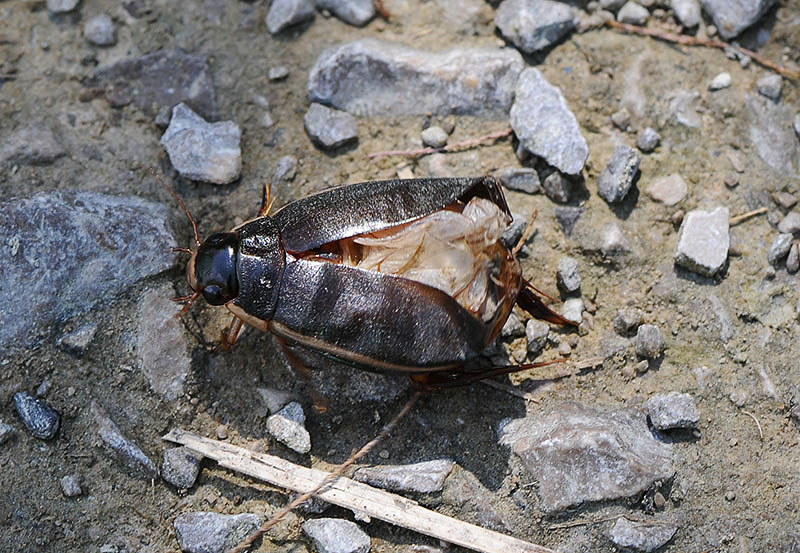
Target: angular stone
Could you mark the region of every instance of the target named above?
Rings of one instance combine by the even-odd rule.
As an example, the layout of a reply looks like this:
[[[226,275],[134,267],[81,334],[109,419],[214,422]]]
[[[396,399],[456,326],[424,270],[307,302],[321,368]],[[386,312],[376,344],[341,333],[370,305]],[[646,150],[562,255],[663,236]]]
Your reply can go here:
[[[628,336],[638,329],[644,319],[644,313],[640,308],[622,308],[618,311],[613,321],[615,332],[622,336]]]
[[[177,539],[182,551],[186,553],[224,553],[232,549],[261,525],[262,521],[261,517],[255,514],[247,513],[232,515],[228,515],[211,512],[193,512],[182,514],[175,518],[174,525]]]
[[[511,312],[509,316],[500,332],[500,336],[504,339],[511,340],[525,335],[525,328],[515,313]]]
[[[762,95],[772,100],[777,100],[780,98],[782,89],[782,77],[778,74],[767,74],[757,80],[756,85],[757,91]]]
[[[639,167],[641,157],[634,149],[624,145],[616,146],[608,163],[599,176],[597,182],[598,193],[607,203],[616,203],[622,201],[630,189]]]
[[[13,398],[15,408],[22,421],[30,434],[38,439],[47,440],[54,438],[60,426],[60,416],[58,412],[44,401],[36,398],[27,392],[19,392],[14,394]]]
[[[676,18],[684,27],[691,28],[697,27],[702,22],[701,9],[698,0],[672,0],[671,5]]]
[[[351,25],[358,26],[365,26],[376,14],[374,0],[315,0],[318,8],[327,10],[334,14],[337,18]]]
[[[98,46],[111,46],[116,42],[114,25],[110,16],[106,14],[102,14],[91,18],[85,24],[83,28],[83,34],[87,41]]]
[[[495,23],[503,36],[524,52],[529,54],[550,47],[575,28],[575,15],[568,5],[562,3],[548,0],[504,0],[497,9],[495,16]]]
[[[501,182],[506,188],[530,194],[535,194],[541,192],[541,186],[539,177],[537,173],[534,169],[526,168],[507,168],[501,172],[498,176]]]
[[[159,141],[166,150],[175,169],[185,178],[216,184],[227,184],[239,178],[241,170],[241,129],[231,121],[209,123],[190,109],[187,105],[180,103],[173,108],[169,126]]]
[[[306,521],[302,526],[303,531],[313,542],[319,553],[368,553],[371,545],[369,536],[354,523],[343,519],[327,518],[319,518]]]
[[[332,149],[358,139],[358,128],[354,117],[347,112],[333,109],[318,103],[312,103],[304,117],[304,124],[306,132],[315,143],[326,149]]]
[[[520,75],[513,106],[510,113],[512,127],[521,144],[525,149],[542,158],[549,164],[569,175],[575,175],[581,172],[588,157],[589,149],[575,117],[569,108],[563,95],[559,89],[549,83],[536,68],[528,68]]]
[[[438,126],[432,126],[425,129],[421,132],[421,137],[424,145],[434,148],[439,148],[444,147],[447,143],[449,136],[445,130]]]
[[[674,92],[673,97],[669,105],[669,114],[680,124],[692,128],[696,128],[700,126],[702,121],[697,111],[697,104],[700,97],[698,91],[681,89]]]
[[[539,495],[543,509],[547,512],[557,512],[588,501],[610,500],[634,496],[643,492],[657,482],[672,478],[671,445],[656,440],[648,428],[644,414],[636,409],[624,409],[609,411],[590,408],[574,402],[567,402],[543,415],[538,414],[511,421],[501,430],[501,442],[511,447],[539,483]]]
[[[766,98],[746,95],[745,102],[749,112],[749,135],[750,141],[761,159],[780,174],[792,177],[797,177],[800,167],[800,150],[797,136],[788,122],[792,120],[792,109],[786,105],[776,103]]]
[[[293,395],[289,392],[284,391],[272,388],[259,388],[257,389],[265,405],[268,414],[274,414],[280,411],[282,408],[293,400]]]
[[[313,19],[315,10],[314,0],[275,0],[271,3],[270,8],[265,20],[266,27],[269,33],[274,35],[290,27]]]
[[[136,444],[126,438],[102,406],[95,401],[91,401],[91,409],[99,436],[108,447],[117,454],[122,463],[133,471],[133,475],[147,480],[156,478],[158,474],[157,466]]]
[[[174,401],[183,394],[185,380],[190,370],[191,362],[188,353],[183,324],[175,316],[182,308],[169,300],[173,293],[171,286],[164,285],[158,288],[147,290],[142,297],[139,308],[137,346],[137,354],[141,368],[149,380],[152,390],[168,401]]]
[[[0,422],[0,445],[4,444],[7,441],[14,435],[14,431],[13,427],[1,421]]]
[[[683,220],[680,232],[680,236],[674,257],[675,263],[689,270],[708,277],[713,276],[721,270],[726,263],[730,244],[729,231],[729,210],[725,207],[719,207],[711,211],[695,210],[688,213]]]
[[[402,492],[431,493],[441,491],[444,485],[445,480],[456,465],[452,460],[441,459],[405,465],[363,467],[357,468],[353,475],[353,479],[387,490]]]
[[[667,394],[656,394],[647,401],[648,414],[654,427],[660,430],[666,430],[678,428],[687,429],[698,428],[700,417],[694,398],[690,395],[685,393],[672,392]]]
[[[569,201],[572,186],[570,181],[558,171],[555,171],[546,177],[543,184],[543,188],[546,196],[554,202],[565,203]]]
[[[776,0],[701,0],[702,6],[705,12],[710,15],[721,36],[725,39],[733,38],[755,23],[775,4]]]
[[[621,548],[628,548],[646,553],[654,552],[669,542],[677,531],[678,527],[675,523],[651,522],[633,522],[624,517],[619,517],[610,532],[610,538],[615,545]]]
[[[655,358],[662,354],[665,347],[664,337],[661,331],[657,326],[650,324],[643,324],[638,327],[636,336],[634,341],[636,352],[639,357],[650,359]]]
[[[561,314],[567,319],[574,322],[579,323],[582,321],[582,316],[584,309],[584,304],[582,298],[570,298],[563,303],[561,310]]]
[[[724,89],[730,87],[732,80],[731,75],[726,72],[722,72],[715,76],[712,80],[709,85],[709,90],[714,91]]]
[[[644,7],[635,2],[629,1],[622,6],[617,14],[617,21],[635,25],[645,25],[649,17],[649,11]]]
[[[73,331],[65,335],[58,339],[57,344],[59,348],[75,356],[75,357],[80,358],[86,353],[97,331],[98,325],[95,321],[82,325]]]
[[[49,11],[53,13],[65,13],[74,10],[77,6],[80,0],[47,0],[46,4]]]
[[[159,50],[146,55],[123,60],[112,65],[98,70],[93,78],[88,81],[89,86],[101,86],[105,89],[107,97],[125,98],[153,118],[161,107],[171,108],[179,103],[184,102],[200,115],[211,120],[216,118],[217,108],[213,84],[207,58],[203,56],[186,53],[180,50]]]
[[[601,253],[606,257],[610,257],[627,254],[631,251],[630,245],[625,237],[619,224],[615,221],[606,225],[602,230],[600,248]]]
[[[793,234],[800,233],[800,212],[792,211],[787,214],[780,222],[778,225],[778,230],[782,233]]]
[[[267,418],[267,429],[270,434],[288,447],[299,453],[304,454],[309,452],[311,448],[310,435],[304,426],[305,418],[302,408],[298,402],[290,402],[277,413]]]
[[[310,101],[327,104],[360,116],[387,116],[433,114],[440,115],[455,114],[504,116],[511,105],[518,76],[524,65],[519,53],[511,49],[481,48],[460,48],[441,53],[432,53],[374,39],[362,39],[324,50],[309,73],[308,96]]]
[[[556,207],[554,210],[554,215],[561,229],[566,236],[571,236],[577,222],[584,211],[582,208],[576,207]]]
[[[202,459],[199,455],[188,448],[182,446],[168,449],[163,453],[161,468],[161,475],[163,479],[174,486],[179,489],[188,489],[193,486],[199,474],[200,468],[200,464]]]
[[[0,202],[0,233],[10,248],[0,269],[0,305],[4,306],[3,323],[0,327],[0,345],[23,347],[35,342],[42,332],[49,332],[54,322],[63,321],[88,311],[103,300],[108,301],[139,279],[165,271],[174,265],[175,258],[170,249],[176,243],[167,225],[167,208],[163,205],[132,197],[120,197],[80,191],[56,191]]]
[[[64,497],[75,497],[81,495],[82,491],[80,483],[80,479],[78,475],[68,475],[60,478],[60,484]]]
[[[674,174],[658,179],[649,186],[646,191],[651,198],[656,201],[668,206],[673,206],[682,201],[688,192],[688,186],[682,177],[678,174]]]
[[[550,329],[548,324],[543,321],[534,319],[529,319],[526,324],[525,328],[525,332],[527,343],[527,350],[530,357],[533,358],[537,356],[543,349],[547,341]]]
[[[781,233],[775,239],[769,249],[768,254],[768,260],[770,264],[775,265],[785,258],[788,254],[792,244],[793,237],[791,233]]]
[[[55,125],[42,121],[36,121],[28,124],[4,136],[0,150],[0,166],[17,164],[22,165],[31,165],[40,166],[49,164],[67,153]]]
[[[562,257],[559,261],[557,268],[557,283],[560,289],[567,293],[572,293],[578,291],[581,285],[581,279],[578,268],[578,261],[571,257]]]
[[[800,245],[798,242],[794,242],[791,247],[787,256],[786,261],[786,268],[789,273],[793,274],[800,270]]]

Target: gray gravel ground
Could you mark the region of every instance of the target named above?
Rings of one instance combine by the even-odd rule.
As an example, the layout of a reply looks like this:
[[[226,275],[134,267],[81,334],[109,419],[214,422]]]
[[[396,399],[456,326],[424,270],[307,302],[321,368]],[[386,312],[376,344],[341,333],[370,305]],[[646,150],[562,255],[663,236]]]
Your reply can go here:
[[[265,24],[270,3],[214,0],[180,2],[88,0],[82,2],[0,1],[0,291],[3,330],[0,334],[0,549],[12,551],[179,552],[176,517],[187,552],[226,546],[243,531],[227,515],[245,515],[248,529],[286,504],[289,495],[202,461],[196,482],[184,491],[155,475],[169,446],[159,438],[175,426],[307,465],[328,469],[372,437],[409,395],[407,380],[328,366],[313,375],[329,406],[326,414],[315,413],[307,385],[295,377],[273,338],[250,328],[231,351],[212,352],[228,316],[200,301],[179,321],[165,298],[187,294],[183,258],[168,247],[192,245],[190,225],[157,178],[171,182],[197,220],[201,236],[232,228],[255,215],[267,180],[278,206],[333,185],[406,175],[499,176],[510,169],[536,170],[530,182],[563,181],[567,193],[554,202],[537,186],[506,192],[511,210],[525,221],[536,213],[535,232],[519,254],[526,279],[556,298],[559,261],[572,257],[580,270],[580,288],[560,298],[580,301],[581,330],[529,328],[534,348],[525,341],[526,315],[486,353],[496,362],[557,358],[604,360],[594,369],[559,378],[569,367],[555,365],[498,379],[537,398],[535,403],[484,384],[424,397],[388,440],[362,460],[361,465],[401,466],[440,459],[455,462],[440,491],[407,493],[428,508],[566,553],[633,548],[664,551],[797,552],[800,548],[800,290],[797,269],[800,210],[800,96],[796,81],[775,75],[735,52],[684,47],[595,27],[623,2],[570,2],[577,29],[532,54],[519,54],[494,25],[496,3],[479,0],[382,0],[391,18],[372,17],[369,2],[327,2],[324,10],[309,9],[310,2],[274,1],[302,22],[270,35]],[[177,175],[160,143],[173,106],[183,101],[209,123],[228,121],[241,130],[241,176],[227,185],[194,182]],[[699,36],[739,33],[743,21],[756,24],[732,40],[796,71],[800,60],[800,0],[754,2],[749,13],[725,12],[738,3],[703,1],[702,22],[688,31]],[[519,106],[514,126],[526,139],[505,138],[479,148],[413,160],[366,157],[374,151],[422,148],[422,130],[441,126],[450,145],[507,128],[518,75],[532,67],[524,82],[548,82],[547,90],[515,92],[522,102],[542,96],[559,108],[558,120],[523,121],[537,106]],[[303,126],[311,68],[315,102],[326,96],[355,117],[357,139],[325,151],[313,143]],[[438,541],[333,507],[323,516],[358,522],[358,550],[367,535],[374,552],[454,551]],[[598,178],[618,147],[633,148],[648,127],[637,171],[615,204],[598,196]],[[301,402],[311,453],[294,452],[270,435],[266,418],[290,399]],[[655,430],[647,416],[648,399],[673,393],[688,394],[700,417],[685,428]],[[317,514],[291,514],[261,542],[258,551],[306,553],[315,547],[304,524]],[[325,50],[363,39],[357,48],[337,50],[338,68],[355,63],[346,53],[368,51],[381,71],[356,85],[324,68]],[[54,438],[43,440],[30,430],[30,413],[14,406],[19,392],[60,415]],[[667,2],[644,2],[650,25],[680,31]],[[687,189],[664,200],[653,184],[677,174]],[[719,209],[732,217],[693,233],[697,213]],[[637,357],[636,336],[640,325],[664,342]],[[680,1],[682,17],[696,23],[698,2]],[[211,543],[203,542],[206,520],[220,528]],[[730,86],[708,87],[722,72],[730,74]],[[569,177],[564,177],[524,148],[533,148]],[[676,264],[678,240],[690,242]],[[518,10],[548,3],[516,2]],[[235,156],[236,145],[218,155]]]

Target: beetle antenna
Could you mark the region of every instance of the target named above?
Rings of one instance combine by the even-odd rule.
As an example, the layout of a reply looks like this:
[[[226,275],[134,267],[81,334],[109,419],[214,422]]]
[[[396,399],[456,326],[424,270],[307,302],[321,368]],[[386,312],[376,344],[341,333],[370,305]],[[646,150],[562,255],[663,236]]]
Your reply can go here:
[[[181,198],[177,194],[161,176],[155,172],[153,168],[148,166],[147,168],[153,177],[156,178],[179,204],[184,211],[192,226],[194,238],[197,247],[201,246],[201,242],[196,223],[190,212]],[[189,250],[190,254],[191,250]]]
[[[192,254],[193,252],[191,249],[187,248],[178,247],[174,247],[173,246],[172,251],[178,253],[178,252],[183,253]]]
[[[241,553],[250,547],[252,543],[283,519],[283,517],[322,489],[330,485],[338,479],[350,466],[380,443],[397,425],[400,421],[411,409],[423,393],[418,390],[406,403],[393,419],[382,428],[378,435],[353,454],[343,463],[338,466],[324,478],[322,482],[310,491],[303,493],[282,509],[233,549],[230,553]]]

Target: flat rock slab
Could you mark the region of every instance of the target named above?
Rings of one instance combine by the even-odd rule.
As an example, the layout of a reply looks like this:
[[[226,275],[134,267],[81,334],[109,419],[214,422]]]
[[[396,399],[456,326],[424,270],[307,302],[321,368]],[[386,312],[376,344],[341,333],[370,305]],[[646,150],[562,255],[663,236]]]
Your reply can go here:
[[[566,174],[573,175],[580,173],[588,157],[589,149],[574,115],[570,110],[563,95],[559,89],[549,83],[537,69],[529,68],[521,73],[516,90],[516,96],[510,112],[512,128],[524,148]]]
[[[733,38],[755,23],[775,4],[777,0],[701,0],[704,11],[711,16],[721,36],[725,39]]]
[[[380,116],[419,115],[429,113],[440,115],[453,114],[488,115],[503,118],[511,105],[517,80],[524,64],[519,53],[511,49],[485,48],[460,48],[440,53],[432,53],[389,42],[372,39],[363,39],[324,50],[308,74],[308,100],[333,106],[359,116]]]
[[[357,481],[367,483],[374,486],[394,491],[407,492],[430,493],[442,490],[445,480],[456,464],[451,460],[441,459],[405,465],[361,467],[354,472],[353,477]]]
[[[575,28],[575,15],[570,7],[564,3],[547,0],[504,0],[496,10],[495,23],[502,34],[505,37],[521,50],[530,54],[548,47],[554,44]]]
[[[658,179],[646,188],[647,194],[654,200],[668,206],[672,206],[683,200],[688,192],[688,186],[682,177],[678,174],[673,174]]]
[[[29,345],[51,330],[52,325],[88,311],[102,301],[110,299],[142,278],[160,273],[174,266],[175,256],[170,250],[176,243],[167,223],[168,209],[163,205],[132,197],[120,197],[81,191],[56,191],[0,202],[0,233],[8,246],[4,261],[0,266],[0,303],[3,323],[0,327],[0,347]]]
[[[239,178],[241,171],[241,129],[231,121],[209,123],[181,102],[173,108],[170,123],[160,140],[176,170],[185,178],[216,184],[228,184]]]
[[[648,414],[654,427],[660,430],[667,430],[679,428],[684,429],[691,429],[699,427],[700,415],[693,397],[685,393],[672,392],[667,394],[657,394],[651,397],[647,403]]]
[[[729,229],[729,210],[725,207],[719,207],[711,211],[695,210],[687,214],[681,226],[680,236],[674,257],[675,263],[689,270],[705,276],[711,277],[718,273],[726,263],[730,244]]]
[[[224,553],[232,549],[261,525],[262,521],[261,517],[255,514],[247,513],[232,515],[228,515],[211,512],[192,512],[179,515],[174,522],[177,539],[182,551],[189,553]]]
[[[655,551],[670,541],[677,531],[678,526],[671,522],[633,522],[623,517],[619,517],[610,532],[609,536],[614,544],[622,548],[629,548],[633,550],[648,553]]]
[[[792,108],[783,104],[778,104],[767,98],[747,94],[745,102],[748,109],[748,116],[749,126],[748,133],[750,141],[761,159],[779,174],[791,177],[797,177],[800,172],[800,142],[790,123],[793,116]]]
[[[501,429],[501,442],[511,447],[539,483],[539,494],[542,509],[547,512],[558,512],[588,501],[610,500],[634,496],[641,493],[660,481],[673,477],[671,445],[656,440],[648,427],[645,415],[640,410],[624,409],[609,411],[588,407],[576,402],[565,402],[544,415],[537,414],[511,421]]]
[[[105,90],[106,96],[113,105],[121,106],[131,102],[146,113],[154,117],[161,108],[171,108],[179,103],[184,102],[201,115],[212,120],[217,117],[217,108],[215,92],[207,58],[200,55],[189,54],[178,49],[156,51],[143,56],[126,59],[104,68],[98,69],[93,78],[88,81],[89,86],[100,86]]]
[[[103,441],[119,458],[125,466],[132,470],[134,475],[140,478],[148,480],[158,477],[158,469],[154,462],[133,442],[123,435],[119,428],[106,411],[98,402],[92,401],[91,410],[96,426],[98,435]]]

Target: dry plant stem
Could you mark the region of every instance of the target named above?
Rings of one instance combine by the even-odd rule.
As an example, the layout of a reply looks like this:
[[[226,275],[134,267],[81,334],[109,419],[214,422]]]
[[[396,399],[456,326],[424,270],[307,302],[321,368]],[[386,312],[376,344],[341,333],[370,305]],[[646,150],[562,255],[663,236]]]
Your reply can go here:
[[[609,20],[604,23],[614,29],[624,31],[629,33],[652,37],[662,40],[687,46],[703,46],[724,49],[730,48],[753,59],[757,63],[776,72],[790,79],[800,79],[800,72],[785,68],[750,50],[718,40],[710,39],[701,39],[687,35],[676,34],[656,28],[643,27],[619,22],[613,20]]]
[[[755,416],[751,413],[747,411],[742,411],[742,413],[749,416],[755,423],[758,429],[760,440],[763,441],[763,434],[761,426],[759,422]]]
[[[395,156],[400,156],[413,159],[436,153],[449,153],[471,148],[475,147],[487,142],[491,142],[509,136],[512,132],[512,128],[507,128],[502,130],[491,133],[475,138],[456,143],[450,144],[441,148],[425,148],[410,150],[398,150],[374,152],[366,155],[367,158],[379,158]]]
[[[382,428],[378,435],[351,456],[327,476],[314,488],[302,494],[282,509],[233,549],[230,553],[241,553],[251,546],[254,541],[258,539],[272,527],[282,520],[284,516],[342,475],[349,467],[383,440],[388,433],[392,431],[413,406],[421,395],[421,392],[416,392],[392,420]]]
[[[729,225],[732,226],[736,225],[752,217],[766,213],[768,211],[766,207],[762,207],[736,216],[730,217],[729,221]]]
[[[316,495],[324,501],[348,509],[365,513],[371,517],[436,538],[484,553],[555,553],[554,551],[513,537],[457,520],[422,507],[414,501],[346,478],[340,477],[331,481],[328,486],[319,490]],[[316,488],[329,477],[329,473],[297,465],[275,456],[251,452],[246,449],[179,430],[173,430],[164,439],[178,443],[216,462],[220,466],[293,491],[304,492]]]

